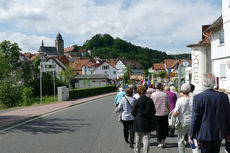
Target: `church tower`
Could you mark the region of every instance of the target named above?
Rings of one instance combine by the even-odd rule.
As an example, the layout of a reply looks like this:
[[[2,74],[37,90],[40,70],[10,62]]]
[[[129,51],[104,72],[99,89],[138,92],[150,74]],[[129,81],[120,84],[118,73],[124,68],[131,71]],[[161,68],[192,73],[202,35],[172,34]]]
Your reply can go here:
[[[55,46],[57,51],[57,55],[64,55],[64,40],[63,40],[61,35],[59,32],[57,36],[56,35]]]

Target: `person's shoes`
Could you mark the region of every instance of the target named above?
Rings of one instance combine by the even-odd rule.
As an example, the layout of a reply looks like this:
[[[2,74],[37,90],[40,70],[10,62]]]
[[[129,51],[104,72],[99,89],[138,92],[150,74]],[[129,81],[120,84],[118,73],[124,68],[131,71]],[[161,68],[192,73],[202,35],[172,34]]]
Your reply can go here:
[[[129,147],[133,149],[135,147],[133,145],[129,145],[131,146]]]
[[[157,144],[159,145],[156,147],[161,148],[163,147],[163,144]]]
[[[138,152],[137,148],[135,148],[133,149],[134,153],[138,153]]]

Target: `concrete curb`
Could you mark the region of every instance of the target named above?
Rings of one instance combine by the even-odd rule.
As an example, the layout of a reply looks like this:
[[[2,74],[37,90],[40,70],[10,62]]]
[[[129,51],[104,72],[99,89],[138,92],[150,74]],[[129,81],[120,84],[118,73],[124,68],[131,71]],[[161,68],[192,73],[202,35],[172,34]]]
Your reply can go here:
[[[63,104],[65,106],[61,106],[55,109],[47,110],[46,112],[42,112],[37,114],[31,114],[29,113],[20,115],[19,113],[18,116],[14,115],[19,118],[17,118],[11,121],[9,121],[2,119],[1,121],[1,117],[4,117],[5,114],[11,114],[13,111],[8,112],[0,114],[0,122],[4,121],[3,122],[3,126],[1,123],[0,128],[0,133],[1,133],[10,129],[10,127],[19,125],[23,123],[34,119],[37,118],[41,117],[48,114],[63,110],[67,108],[73,107],[77,105],[83,104],[93,100],[98,99],[109,96],[115,95],[118,92],[113,92],[111,93],[103,94],[95,96],[87,97],[85,98],[68,101],[64,101],[64,102],[48,104],[40,106],[37,107],[38,108],[46,107],[50,107],[56,104],[57,105],[61,105]],[[26,108],[24,110],[28,110],[33,108],[33,110],[37,106]],[[22,111],[23,111],[23,109],[21,109],[15,111],[16,113]],[[4,123],[5,121],[5,125]]]

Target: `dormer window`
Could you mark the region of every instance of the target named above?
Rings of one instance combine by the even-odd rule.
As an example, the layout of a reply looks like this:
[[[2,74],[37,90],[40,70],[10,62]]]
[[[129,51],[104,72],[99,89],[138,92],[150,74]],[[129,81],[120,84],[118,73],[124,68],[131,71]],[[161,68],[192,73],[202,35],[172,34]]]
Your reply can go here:
[[[104,70],[109,69],[109,65],[103,65],[102,68]]]
[[[224,43],[224,30],[222,29],[219,34],[219,43],[222,44]]]

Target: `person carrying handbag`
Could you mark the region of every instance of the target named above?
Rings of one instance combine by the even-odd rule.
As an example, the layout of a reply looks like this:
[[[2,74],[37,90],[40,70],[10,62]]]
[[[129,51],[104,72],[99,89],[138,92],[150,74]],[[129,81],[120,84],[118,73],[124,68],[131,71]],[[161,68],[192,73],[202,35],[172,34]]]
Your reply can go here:
[[[189,95],[191,88],[190,84],[184,83],[181,87],[181,91],[183,94],[183,96],[178,99],[177,98],[176,106],[175,106],[173,115],[179,119],[179,124],[177,128],[178,134],[178,147],[179,153],[185,153],[185,147],[184,138],[186,134],[187,133],[188,133],[190,126],[191,119],[192,113],[192,106],[190,102],[190,97]]]
[[[132,97],[133,91],[133,89],[128,87],[125,91],[126,92],[126,96],[122,98],[120,102],[115,111],[118,112],[120,111],[121,113],[121,120],[123,124],[123,130],[125,141],[130,144],[130,148],[135,148],[133,147],[134,139],[134,135],[133,122],[134,118],[131,113],[132,107],[134,104],[135,98]]]

